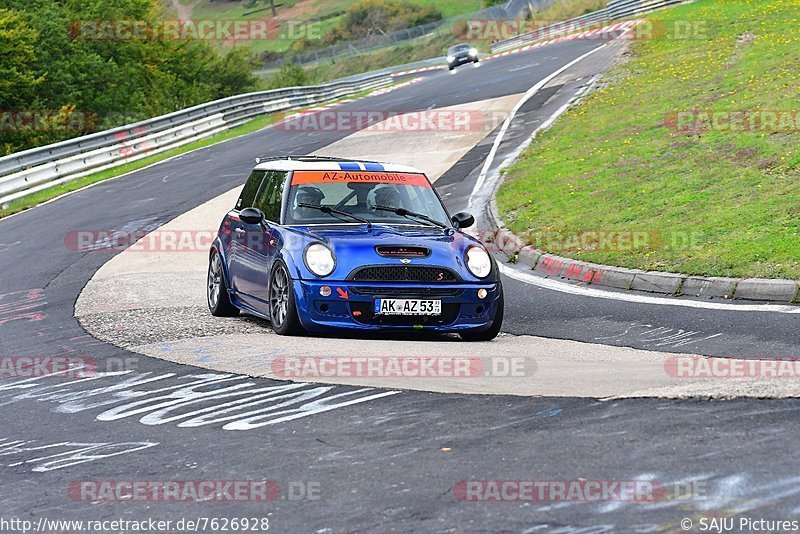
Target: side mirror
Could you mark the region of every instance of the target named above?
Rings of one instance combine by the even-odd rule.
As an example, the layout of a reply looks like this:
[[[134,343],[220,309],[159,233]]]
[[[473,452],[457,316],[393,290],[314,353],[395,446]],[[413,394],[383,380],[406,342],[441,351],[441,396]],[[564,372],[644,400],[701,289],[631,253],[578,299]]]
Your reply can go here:
[[[260,225],[265,223],[265,216],[263,212],[259,209],[250,207],[244,209],[240,211],[239,217],[241,221],[247,224],[254,225]]]
[[[452,221],[456,228],[462,229],[471,227],[475,223],[475,219],[470,213],[464,212],[459,212],[452,217]]]

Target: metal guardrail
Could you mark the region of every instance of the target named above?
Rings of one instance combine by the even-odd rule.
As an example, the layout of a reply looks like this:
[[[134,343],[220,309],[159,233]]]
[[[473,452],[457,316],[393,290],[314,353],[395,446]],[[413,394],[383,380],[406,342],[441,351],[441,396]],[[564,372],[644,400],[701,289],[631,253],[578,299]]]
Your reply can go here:
[[[382,72],[316,86],[284,88],[233,96],[128,125],[16,153],[0,158],[0,205],[32,193],[94,173],[172,149],[237,126],[258,116],[315,105],[370,89],[382,87],[391,83],[391,77]]]
[[[687,0],[611,0],[604,9],[599,10],[577,17],[528,32],[503,40],[493,43],[492,52],[501,52],[540,40],[558,37],[581,31],[595,25],[609,21],[633,17],[682,3],[686,3]]]

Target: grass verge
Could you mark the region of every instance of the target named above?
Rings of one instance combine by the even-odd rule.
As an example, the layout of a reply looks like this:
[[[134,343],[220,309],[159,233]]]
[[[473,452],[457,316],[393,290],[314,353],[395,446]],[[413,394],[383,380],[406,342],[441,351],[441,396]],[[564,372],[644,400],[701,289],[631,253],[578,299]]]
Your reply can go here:
[[[797,98],[800,87],[800,39],[797,33],[797,3],[793,0],[702,0],[648,16],[655,23],[656,37],[632,42],[629,60],[607,73],[600,88],[562,117],[553,128],[540,137],[509,170],[497,196],[498,208],[507,225],[516,233],[546,251],[599,263],[701,275],[800,279],[800,117]],[[638,240],[598,241],[598,233],[618,232],[622,236],[641,236]]]

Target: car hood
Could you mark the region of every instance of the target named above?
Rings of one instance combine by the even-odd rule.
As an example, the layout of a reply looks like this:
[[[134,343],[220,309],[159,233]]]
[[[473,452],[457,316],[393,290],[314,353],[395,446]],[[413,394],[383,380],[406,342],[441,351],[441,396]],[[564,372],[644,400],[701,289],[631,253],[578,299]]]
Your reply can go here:
[[[414,246],[427,248],[430,252],[427,257],[410,257],[410,265],[431,265],[450,268],[465,280],[478,280],[464,267],[464,255],[469,246],[480,243],[474,238],[457,230],[445,231],[439,228],[392,226],[375,224],[369,230],[364,226],[354,226],[348,227],[336,226],[292,227],[291,236],[285,236],[295,242],[295,246],[287,247],[298,253],[303,253],[307,246],[315,242],[323,242],[334,251],[337,263],[335,271],[329,278],[343,280],[357,267],[368,265],[402,265],[401,257],[386,257],[378,253],[376,248],[380,246],[392,246],[403,247]],[[303,264],[302,256],[295,257],[295,264]]]

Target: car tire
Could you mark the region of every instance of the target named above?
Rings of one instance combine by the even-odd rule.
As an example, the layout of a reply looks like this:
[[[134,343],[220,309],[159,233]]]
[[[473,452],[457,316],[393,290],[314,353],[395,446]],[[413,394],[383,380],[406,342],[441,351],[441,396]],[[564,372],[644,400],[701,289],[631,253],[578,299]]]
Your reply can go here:
[[[290,336],[303,334],[304,330],[299,320],[291,278],[286,267],[282,262],[278,262],[275,266],[270,277],[269,292],[269,305],[270,319],[273,329],[277,334]]]
[[[210,312],[213,316],[222,317],[234,317],[239,315],[240,310],[231,303],[225,279],[221,256],[215,248],[211,254],[209,260],[209,265],[207,277],[207,301]]]
[[[470,331],[460,333],[460,337],[465,341],[473,342],[482,341],[492,341],[499,333],[502,325],[504,314],[504,299],[501,288],[501,294],[498,300],[497,309],[494,320],[489,328],[478,332]]]

